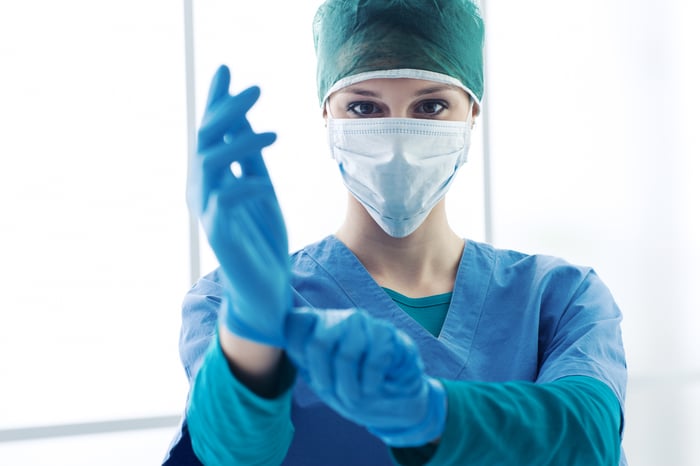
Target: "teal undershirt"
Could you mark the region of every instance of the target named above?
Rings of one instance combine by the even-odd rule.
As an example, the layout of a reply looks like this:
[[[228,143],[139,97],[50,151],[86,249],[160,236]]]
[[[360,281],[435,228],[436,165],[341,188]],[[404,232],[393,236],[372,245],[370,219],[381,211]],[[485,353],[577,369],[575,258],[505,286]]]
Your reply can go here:
[[[405,312],[437,339],[447,314],[452,296],[452,292],[418,298],[411,298],[387,288],[383,288],[396,304]]]

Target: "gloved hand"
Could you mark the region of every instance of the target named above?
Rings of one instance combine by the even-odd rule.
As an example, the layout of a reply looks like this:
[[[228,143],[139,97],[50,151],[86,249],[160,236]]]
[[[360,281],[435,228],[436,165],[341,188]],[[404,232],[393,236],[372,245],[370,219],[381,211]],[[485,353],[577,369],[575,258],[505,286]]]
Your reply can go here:
[[[331,310],[321,311],[300,308],[291,310],[286,325],[287,354],[297,367],[300,375],[322,400],[345,418],[365,427],[388,445],[396,447],[422,446],[441,436],[446,420],[446,393],[441,383],[425,374],[417,348],[408,336],[388,323],[374,318],[359,310]]]
[[[188,206],[199,219],[214,253],[219,262],[225,290],[220,317],[230,331],[242,337],[282,347],[284,319],[291,305],[291,294],[289,285],[290,271],[286,228],[274,190],[260,151],[275,141],[275,133],[254,133],[246,117],[247,112],[261,95],[258,87],[252,87],[235,96],[229,95],[230,74],[227,66],[221,66],[213,77],[203,119],[198,132],[197,153],[191,161],[187,186]],[[235,175],[232,165],[241,170]]]

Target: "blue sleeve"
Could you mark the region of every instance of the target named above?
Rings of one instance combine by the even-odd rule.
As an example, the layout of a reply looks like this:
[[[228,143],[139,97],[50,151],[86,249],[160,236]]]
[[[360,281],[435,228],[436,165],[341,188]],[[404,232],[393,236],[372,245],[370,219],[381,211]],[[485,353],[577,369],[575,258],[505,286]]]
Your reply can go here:
[[[553,280],[544,296],[542,305],[544,309],[564,309],[560,312],[550,312],[542,317],[539,345],[541,349],[539,372],[536,381],[540,383],[553,381],[569,376],[587,376],[601,381],[613,390],[624,412],[624,404],[627,381],[627,367],[621,332],[622,314],[609,290],[593,270],[589,269],[571,292],[563,291],[566,287],[566,282]]]
[[[191,384],[217,331],[219,310],[223,290],[218,281],[218,276],[216,270],[201,279],[190,289],[183,299],[182,310],[182,323],[180,333],[179,349],[180,357],[188,379]]]
[[[394,452],[396,460],[403,465],[425,464],[433,465],[485,464],[524,465],[617,465],[626,463],[620,444],[624,421],[624,402],[627,378],[625,357],[620,326],[622,315],[609,290],[592,269],[572,267],[557,260],[543,267],[529,258],[504,269],[499,279],[510,286],[503,286],[496,298],[503,303],[519,289],[528,290],[516,303],[522,303],[537,311],[539,338],[536,342],[538,351],[538,369],[535,381],[473,382],[444,380],[449,399],[447,425],[438,447]]]
[[[277,397],[273,399],[260,398],[237,381],[229,369],[227,361],[220,347],[217,334],[219,309],[223,292],[216,270],[201,279],[190,289],[183,300],[180,342],[180,356],[190,384],[188,403],[183,430],[187,437],[177,442],[176,447],[192,452],[206,465],[229,464],[253,464],[248,459],[257,458],[255,464],[279,464],[278,456],[286,454],[293,430],[289,412],[291,408],[291,387],[294,377],[293,370],[289,370]],[[181,452],[172,452],[174,461],[181,457]],[[279,439],[279,442],[269,442],[270,438]]]
[[[291,421],[291,388],[294,378],[294,371],[287,359],[283,363],[284,370],[277,396],[270,399],[260,397],[238,382],[231,372],[226,358],[220,346],[218,338],[214,339],[208,350],[193,383],[186,416],[194,452],[201,462],[208,466],[242,464],[279,465],[286,455],[294,433]]]
[[[590,377],[574,376],[548,383],[516,382],[497,383],[487,382],[443,381],[448,395],[448,415],[444,433],[436,449],[393,449],[395,461],[402,465],[455,465],[478,464],[521,465],[560,465],[575,466],[606,465],[617,466],[620,461],[620,406],[614,393],[606,384]]]

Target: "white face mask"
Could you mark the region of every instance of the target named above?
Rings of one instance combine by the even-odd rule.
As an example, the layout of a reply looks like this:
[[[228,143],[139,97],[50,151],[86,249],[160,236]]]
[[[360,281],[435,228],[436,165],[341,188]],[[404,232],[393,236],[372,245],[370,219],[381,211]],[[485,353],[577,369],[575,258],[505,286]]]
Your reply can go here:
[[[470,144],[471,124],[471,111],[467,122],[408,118],[328,119],[328,134],[332,155],[338,164],[346,187],[365,208],[378,225],[391,237],[401,238],[412,233],[421,225],[432,209],[445,195],[458,169],[466,160]]]

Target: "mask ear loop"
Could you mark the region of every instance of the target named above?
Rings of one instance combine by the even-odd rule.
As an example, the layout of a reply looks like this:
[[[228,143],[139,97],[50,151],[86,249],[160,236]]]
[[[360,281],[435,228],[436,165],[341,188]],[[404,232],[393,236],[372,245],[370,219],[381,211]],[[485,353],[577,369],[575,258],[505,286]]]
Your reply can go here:
[[[325,110],[324,126],[326,129],[326,133],[328,144],[329,144],[331,157],[335,160],[337,160],[334,153],[332,139],[331,131],[328,127],[328,121],[333,119],[329,102],[329,98],[325,100],[323,107]]]
[[[473,112],[474,110],[474,101],[472,97],[470,95],[469,101],[469,105],[467,118],[466,122],[470,127],[470,129],[473,129],[475,125],[475,121]]]
[[[332,119],[334,118],[331,112],[331,106],[330,108],[329,97],[325,102],[324,106],[325,108],[327,118]]]

